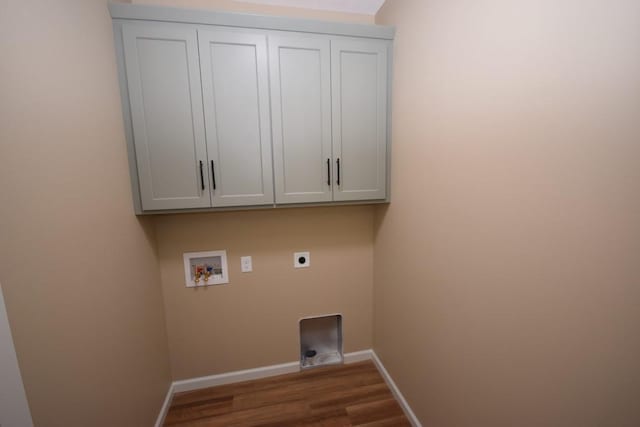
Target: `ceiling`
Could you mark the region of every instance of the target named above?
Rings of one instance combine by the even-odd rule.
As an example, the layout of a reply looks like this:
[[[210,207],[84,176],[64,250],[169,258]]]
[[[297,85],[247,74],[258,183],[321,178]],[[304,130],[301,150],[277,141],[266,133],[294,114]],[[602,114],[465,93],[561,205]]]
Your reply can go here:
[[[381,7],[385,0],[237,0],[244,2],[270,5],[275,6],[285,6],[321,10],[372,15],[376,14],[379,8]]]

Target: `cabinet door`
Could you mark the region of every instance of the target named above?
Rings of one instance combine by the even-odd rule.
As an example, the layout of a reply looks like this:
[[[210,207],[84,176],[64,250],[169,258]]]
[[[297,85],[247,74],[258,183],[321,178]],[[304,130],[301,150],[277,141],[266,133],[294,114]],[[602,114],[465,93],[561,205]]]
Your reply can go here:
[[[211,169],[211,183],[212,203],[214,207],[273,204],[273,189],[268,88],[268,70],[266,36],[262,35],[218,30],[199,30],[198,34],[202,72],[202,79],[209,165]]]
[[[124,24],[123,29],[124,51],[136,158],[140,186],[142,209],[150,210],[209,207],[211,203],[208,187],[207,158],[204,129],[196,30],[168,24]]]
[[[387,100],[387,42],[379,40],[334,40],[331,47],[332,57],[332,87],[333,151],[336,169],[336,180],[334,180],[334,201],[358,200],[381,199],[386,198]]]
[[[274,37],[269,36],[271,92],[276,202],[281,203],[323,202],[332,200],[331,171],[332,165],[331,138],[330,65],[330,40],[300,36]]]

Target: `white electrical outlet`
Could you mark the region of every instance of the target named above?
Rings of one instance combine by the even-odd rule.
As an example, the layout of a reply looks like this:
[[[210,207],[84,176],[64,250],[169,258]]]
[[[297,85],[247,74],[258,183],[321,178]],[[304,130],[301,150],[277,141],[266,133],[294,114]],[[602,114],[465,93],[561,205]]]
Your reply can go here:
[[[294,268],[302,268],[309,267],[310,265],[310,252],[306,251],[308,252],[298,252],[294,253]]]
[[[244,272],[251,272],[252,270],[252,257],[250,256],[242,256],[241,259],[241,271]]]

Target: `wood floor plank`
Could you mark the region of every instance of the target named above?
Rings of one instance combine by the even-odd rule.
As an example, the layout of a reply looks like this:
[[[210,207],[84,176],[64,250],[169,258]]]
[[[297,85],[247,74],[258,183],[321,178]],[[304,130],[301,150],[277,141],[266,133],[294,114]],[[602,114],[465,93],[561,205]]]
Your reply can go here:
[[[351,364],[316,368],[296,373],[175,394],[165,421],[166,426],[253,427],[347,427],[360,426],[377,427],[410,425],[372,361]]]
[[[328,375],[327,377],[310,380],[303,379],[266,390],[262,390],[257,392],[243,392],[235,395],[234,404],[234,408],[239,410],[267,405],[282,401],[303,399],[312,402],[325,399],[329,396],[343,392],[345,388],[344,382],[336,379]],[[358,380],[350,382],[350,388],[360,387],[362,385],[380,384],[380,379],[379,374],[372,374],[367,373],[360,374]]]
[[[363,424],[358,425],[357,427],[411,427],[411,423],[409,421],[403,414],[402,416],[398,416],[381,420],[374,421],[369,423]]]
[[[313,397],[310,406],[313,410],[318,410],[327,407],[344,407],[355,404],[368,402],[374,400],[385,399],[392,396],[385,382],[379,382],[377,383],[351,387],[336,391],[330,394],[318,395]]]
[[[233,395],[223,397],[173,406],[167,415],[165,421],[165,425],[175,425],[197,419],[208,418],[232,412]]]
[[[347,412],[351,421],[352,425],[356,426],[365,425],[373,422],[403,415],[403,412],[397,401],[392,397],[386,399],[374,401],[347,407]]]

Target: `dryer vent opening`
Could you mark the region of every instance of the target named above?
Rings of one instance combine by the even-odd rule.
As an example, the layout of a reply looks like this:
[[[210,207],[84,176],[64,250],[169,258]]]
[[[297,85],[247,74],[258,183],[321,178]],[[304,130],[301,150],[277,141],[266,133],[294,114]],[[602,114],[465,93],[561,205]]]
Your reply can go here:
[[[342,315],[339,314],[302,318],[299,323],[300,329],[300,363],[302,369],[318,366],[336,364],[343,363],[342,323]]]

